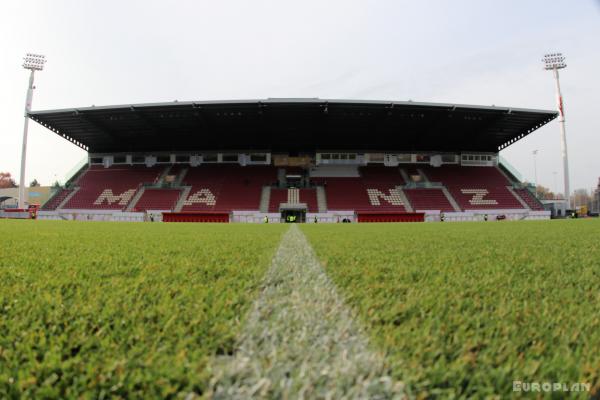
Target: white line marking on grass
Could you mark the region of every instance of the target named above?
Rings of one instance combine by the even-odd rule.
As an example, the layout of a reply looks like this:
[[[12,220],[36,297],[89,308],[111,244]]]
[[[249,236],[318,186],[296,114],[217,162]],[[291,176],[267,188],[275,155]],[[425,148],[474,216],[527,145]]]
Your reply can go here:
[[[273,398],[290,399],[317,398],[328,399],[381,398],[405,398],[403,384],[393,382],[386,373],[382,357],[370,349],[368,341],[322,268],[307,240],[296,225],[292,225],[283,238],[264,281],[261,294],[254,304],[240,338],[239,347],[233,356],[219,357],[213,366],[213,375],[207,397],[219,399]]]

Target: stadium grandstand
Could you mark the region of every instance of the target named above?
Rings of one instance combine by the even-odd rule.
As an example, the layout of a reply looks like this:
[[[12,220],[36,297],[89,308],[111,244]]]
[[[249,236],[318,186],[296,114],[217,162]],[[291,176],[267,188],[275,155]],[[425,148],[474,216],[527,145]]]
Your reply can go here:
[[[70,178],[66,185],[45,203],[37,218],[133,221],[277,222],[292,219],[298,222],[487,220],[501,216],[508,219],[547,219],[549,215],[527,185],[519,181],[508,166],[500,162],[499,152],[557,117],[556,111],[430,103],[307,99],[267,99],[246,101],[182,102],[94,107],[30,112],[30,118],[88,152],[88,163]]]

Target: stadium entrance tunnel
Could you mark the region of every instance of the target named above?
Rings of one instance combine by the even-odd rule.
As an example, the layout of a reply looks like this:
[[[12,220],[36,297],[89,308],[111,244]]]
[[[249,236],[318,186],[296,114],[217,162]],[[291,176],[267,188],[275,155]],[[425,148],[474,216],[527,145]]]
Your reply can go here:
[[[281,217],[283,222],[290,223],[302,223],[306,222],[306,209],[282,209],[281,212]]]

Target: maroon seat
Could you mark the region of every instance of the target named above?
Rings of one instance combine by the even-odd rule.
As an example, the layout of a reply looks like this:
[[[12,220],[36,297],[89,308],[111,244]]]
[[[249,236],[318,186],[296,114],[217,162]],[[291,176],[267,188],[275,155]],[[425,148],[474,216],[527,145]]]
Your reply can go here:
[[[318,212],[318,203],[317,198],[316,189],[310,189],[306,188],[304,189],[300,189],[299,191],[300,203],[305,203],[307,206],[307,211],[313,213]]]
[[[189,168],[183,180],[184,185],[193,187],[183,205],[182,212],[191,211],[210,211],[229,212],[233,210],[259,210],[262,186],[273,184],[277,179],[277,169],[270,166],[250,166],[242,167],[238,165],[203,165],[198,167]]]
[[[514,192],[517,193],[522,200],[529,206],[531,210],[538,211],[544,211],[544,207],[543,206],[538,199],[534,197],[533,193],[532,193],[527,189],[514,189]]]
[[[147,183],[155,183],[163,170],[164,166],[148,168],[144,166],[113,166],[109,168],[105,168],[101,166],[92,166],[80,176],[76,183],[79,189],[67,203],[63,208],[68,209],[120,210],[124,209],[142,184]]]
[[[59,193],[58,193],[46,202],[41,208],[41,210],[48,211],[56,210],[56,209],[60,204],[72,191],[71,189],[61,189]]]
[[[172,211],[176,205],[181,193],[181,189],[160,189],[146,188],[144,192],[134,207],[134,211],[161,210],[167,210]]]
[[[503,174],[499,171],[497,167],[482,167],[450,165],[445,165],[441,167],[433,167],[427,166],[422,168],[430,181],[435,182],[441,182],[449,191],[458,204],[463,210],[492,209],[523,209],[523,206],[508,188],[511,184]]]
[[[288,203],[288,189],[278,189],[272,188],[271,191],[269,201],[269,212],[279,212],[279,208],[281,203]]]
[[[312,182],[325,186],[328,210],[386,211],[406,211],[405,206],[395,187],[405,184],[398,168],[379,166],[360,167],[361,177],[327,178],[323,177],[317,178],[312,178]]]
[[[455,211],[454,209],[441,189],[437,188],[420,188],[416,189],[405,189],[404,191],[414,211],[423,210],[437,210],[445,212],[450,212]]]

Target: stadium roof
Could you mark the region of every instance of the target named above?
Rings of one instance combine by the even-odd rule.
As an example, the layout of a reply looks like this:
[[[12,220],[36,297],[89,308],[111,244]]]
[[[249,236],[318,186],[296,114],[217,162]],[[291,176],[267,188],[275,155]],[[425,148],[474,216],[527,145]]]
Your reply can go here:
[[[472,151],[495,152],[513,143],[557,117],[556,111],[511,108],[411,102],[312,99],[283,99],[180,102],[92,107],[29,112],[30,118],[91,153],[212,150],[267,150],[275,152],[309,152],[317,150],[407,151],[436,151],[445,152]]]

